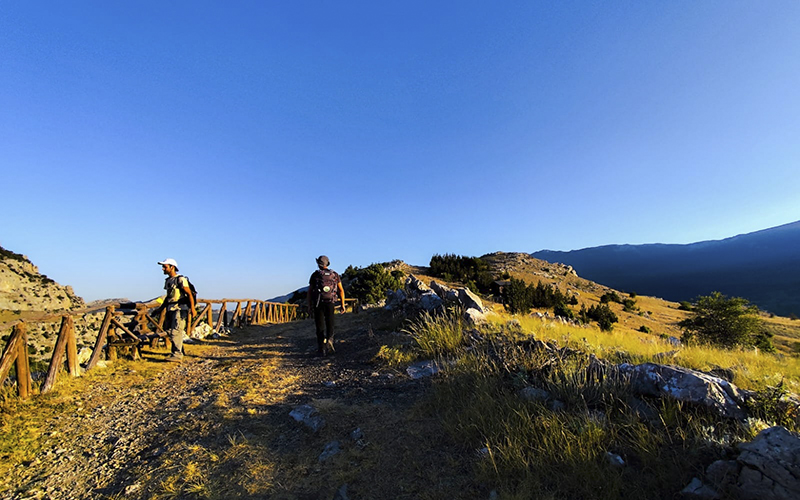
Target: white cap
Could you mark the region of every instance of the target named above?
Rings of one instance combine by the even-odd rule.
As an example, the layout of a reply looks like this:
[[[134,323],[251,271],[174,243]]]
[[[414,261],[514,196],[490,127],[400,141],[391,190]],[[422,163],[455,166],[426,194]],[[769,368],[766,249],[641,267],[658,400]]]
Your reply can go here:
[[[162,261],[158,262],[159,265],[169,265],[173,266],[177,268],[178,266],[177,262],[173,259],[169,258]]]

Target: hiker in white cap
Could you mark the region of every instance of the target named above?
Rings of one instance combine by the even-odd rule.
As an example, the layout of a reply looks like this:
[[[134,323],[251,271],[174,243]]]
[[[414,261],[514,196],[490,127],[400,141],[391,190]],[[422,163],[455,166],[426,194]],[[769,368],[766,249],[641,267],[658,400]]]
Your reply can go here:
[[[161,306],[166,312],[164,327],[172,343],[172,354],[166,359],[170,361],[181,361],[183,357],[183,339],[186,328],[187,320],[191,321],[196,306],[194,293],[191,288],[188,278],[178,274],[178,263],[173,259],[169,258],[159,262],[163,272],[167,276],[164,287],[166,291],[166,295]]]

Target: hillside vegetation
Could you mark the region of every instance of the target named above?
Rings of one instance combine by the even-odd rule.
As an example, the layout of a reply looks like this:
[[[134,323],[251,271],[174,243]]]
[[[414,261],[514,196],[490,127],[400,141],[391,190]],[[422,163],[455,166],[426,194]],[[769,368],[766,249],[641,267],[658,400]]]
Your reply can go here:
[[[556,318],[551,309],[513,316],[487,293],[488,322],[477,327],[465,323],[458,311],[433,316],[374,308],[338,316],[336,356],[317,358],[312,321],[237,329],[229,337],[186,346],[188,358],[180,365],[164,363],[165,349],[145,349],[143,361],[121,360],[79,379],[61,378],[54,393],[19,402],[6,385],[0,403],[0,497],[53,498],[279,498],[515,499],[630,498],[672,498],[714,461],[734,457],[736,444],[752,439],[761,429],[777,424],[798,431],[798,409],[786,396],[800,392],[800,364],[795,354],[800,335],[792,319],[762,317],[774,332],[779,353],[677,345],[669,338],[682,336],[678,323],[690,316],[679,304],[609,289],[575,275],[569,267],[537,260],[525,254],[496,253],[483,258],[493,276],[549,284],[578,299],[571,309],[600,305],[610,292],[635,300],[635,307],[612,301],[604,303],[619,316],[611,331]],[[597,375],[594,359],[607,363],[668,363],[706,372],[725,373],[738,387],[755,392],[747,419],[724,418],[706,408],[667,399],[634,397],[625,379]],[[326,423],[315,432],[288,415],[300,405],[311,405]],[[436,362],[440,372],[431,378],[413,378],[408,366],[428,359]],[[394,266],[429,283],[434,278],[429,267]],[[533,400],[520,396],[530,386],[548,390],[548,400]]]

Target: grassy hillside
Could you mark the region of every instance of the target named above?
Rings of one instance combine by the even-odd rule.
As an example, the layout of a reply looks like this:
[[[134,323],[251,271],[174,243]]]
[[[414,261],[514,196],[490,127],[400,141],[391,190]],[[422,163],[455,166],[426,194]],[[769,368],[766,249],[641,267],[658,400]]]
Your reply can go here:
[[[664,337],[680,335],[676,323],[687,315],[674,303],[637,295],[638,312],[626,312],[612,302],[620,320],[611,332],[530,315],[508,316],[500,304],[489,301],[489,322],[477,329],[463,323],[458,315],[408,317],[382,308],[338,316],[337,355],[325,358],[314,357],[315,344],[312,320],[235,330],[228,338],[187,346],[187,359],[179,365],[162,362],[166,349],[145,349],[143,361],[121,360],[78,380],[62,376],[54,393],[20,402],[4,387],[0,395],[0,496],[29,495],[56,497],[66,491],[85,498],[269,498],[292,499],[331,498],[346,486],[348,498],[591,499],[650,498],[671,498],[715,460],[732,458],[737,443],[752,439],[759,430],[776,423],[798,431],[798,410],[784,399],[785,392],[800,393],[800,361],[792,354],[673,346]],[[724,419],[704,408],[667,400],[634,397],[624,381],[591,375],[591,356],[610,363],[665,362],[699,370],[726,370],[737,386],[757,392],[747,421]],[[579,296],[579,304],[596,304],[609,289],[571,274],[568,269],[518,254],[487,255],[493,270],[533,282],[542,280]],[[288,416],[300,404],[312,404],[326,421],[325,428],[313,433]],[[799,340],[794,322],[784,318],[765,318],[788,353]],[[443,370],[434,378],[413,380],[405,370],[412,362],[438,359]],[[529,386],[546,388],[561,405],[520,398],[520,390]],[[536,349],[536,341],[558,346],[557,359]],[[341,451],[328,460],[319,457],[334,440]],[[429,269],[409,266],[408,271],[430,282]],[[625,462],[623,467],[609,460],[609,453]],[[652,333],[638,331],[645,324]]]

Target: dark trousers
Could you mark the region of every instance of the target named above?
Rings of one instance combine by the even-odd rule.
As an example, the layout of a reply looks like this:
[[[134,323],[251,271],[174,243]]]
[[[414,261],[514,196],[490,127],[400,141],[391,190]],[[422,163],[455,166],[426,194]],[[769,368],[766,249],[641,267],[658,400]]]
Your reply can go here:
[[[334,334],[334,302],[321,302],[314,308],[314,317],[316,329],[316,334],[318,342],[318,346],[322,348],[323,344],[328,340],[332,341]]]

